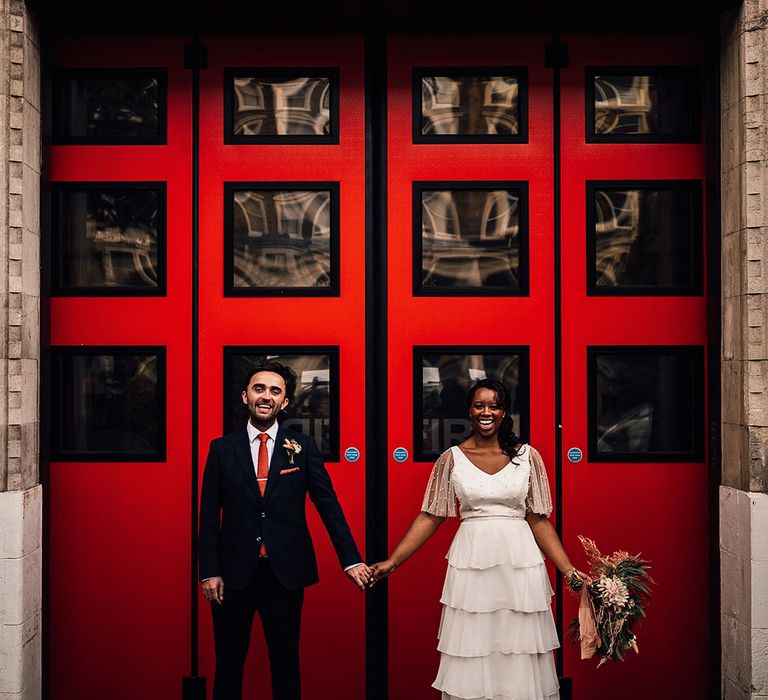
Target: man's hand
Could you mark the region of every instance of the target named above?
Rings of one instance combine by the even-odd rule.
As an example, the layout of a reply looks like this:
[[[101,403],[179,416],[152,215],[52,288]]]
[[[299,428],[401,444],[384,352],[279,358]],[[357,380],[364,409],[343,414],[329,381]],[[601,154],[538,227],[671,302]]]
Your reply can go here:
[[[371,579],[371,573],[370,568],[365,564],[363,563],[349,569],[345,572],[349,577],[361,590],[365,590]]]
[[[202,584],[202,591],[203,595],[207,601],[216,603],[221,605],[223,601],[224,585],[223,579],[220,577],[214,577],[204,581]]]

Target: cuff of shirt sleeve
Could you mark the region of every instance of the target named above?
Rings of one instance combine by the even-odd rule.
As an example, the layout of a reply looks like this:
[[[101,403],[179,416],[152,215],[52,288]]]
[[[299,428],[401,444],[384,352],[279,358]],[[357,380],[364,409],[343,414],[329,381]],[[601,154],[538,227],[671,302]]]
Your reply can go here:
[[[354,568],[363,564],[363,562],[358,562],[358,563],[348,566],[344,568],[344,572],[348,571],[353,568]]]

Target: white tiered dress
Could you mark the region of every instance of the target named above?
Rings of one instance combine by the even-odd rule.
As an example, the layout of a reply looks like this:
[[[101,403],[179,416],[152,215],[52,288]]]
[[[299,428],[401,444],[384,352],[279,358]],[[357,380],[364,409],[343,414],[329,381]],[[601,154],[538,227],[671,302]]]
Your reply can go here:
[[[447,451],[436,461],[421,510],[443,517],[455,516],[457,509],[462,521],[447,555],[448,569],[441,598],[443,609],[438,637],[441,660],[434,687],[442,692],[442,700],[555,700],[559,698],[559,688],[552,651],[560,646],[551,611],[552,590],[542,555],[525,518],[527,510],[548,516],[553,508],[543,463],[537,451],[525,444],[519,454],[498,473],[490,475],[475,466],[457,446]]]

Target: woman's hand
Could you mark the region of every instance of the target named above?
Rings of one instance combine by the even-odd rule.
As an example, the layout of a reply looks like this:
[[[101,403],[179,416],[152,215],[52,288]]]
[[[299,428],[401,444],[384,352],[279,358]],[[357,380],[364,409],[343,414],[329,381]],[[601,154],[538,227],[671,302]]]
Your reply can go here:
[[[579,592],[584,584],[588,584],[591,580],[588,575],[574,568],[572,568],[564,574],[564,580],[567,586],[575,593]]]
[[[394,572],[397,566],[391,559],[387,559],[387,560],[374,564],[370,567],[371,573],[371,579],[369,585],[371,587],[379,580],[386,578]]]

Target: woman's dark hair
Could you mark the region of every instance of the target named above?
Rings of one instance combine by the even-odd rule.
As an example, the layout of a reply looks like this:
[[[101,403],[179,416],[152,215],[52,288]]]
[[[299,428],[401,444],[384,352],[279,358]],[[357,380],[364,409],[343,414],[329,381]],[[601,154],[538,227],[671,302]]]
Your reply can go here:
[[[297,385],[297,375],[291,368],[276,361],[264,361],[250,368],[244,378],[243,391],[247,391],[249,385],[253,375],[259,372],[266,371],[272,372],[281,376],[284,380],[286,387],[286,396],[289,400],[289,402],[293,402]]]
[[[474,398],[475,393],[482,388],[487,388],[495,392],[497,401],[504,410],[504,414],[498,434],[498,438],[502,452],[512,458],[518,455],[515,447],[519,441],[517,436],[514,431],[514,423],[511,416],[511,399],[509,393],[501,381],[491,378],[487,378],[477,381],[469,390],[467,396],[467,409],[471,408]]]

